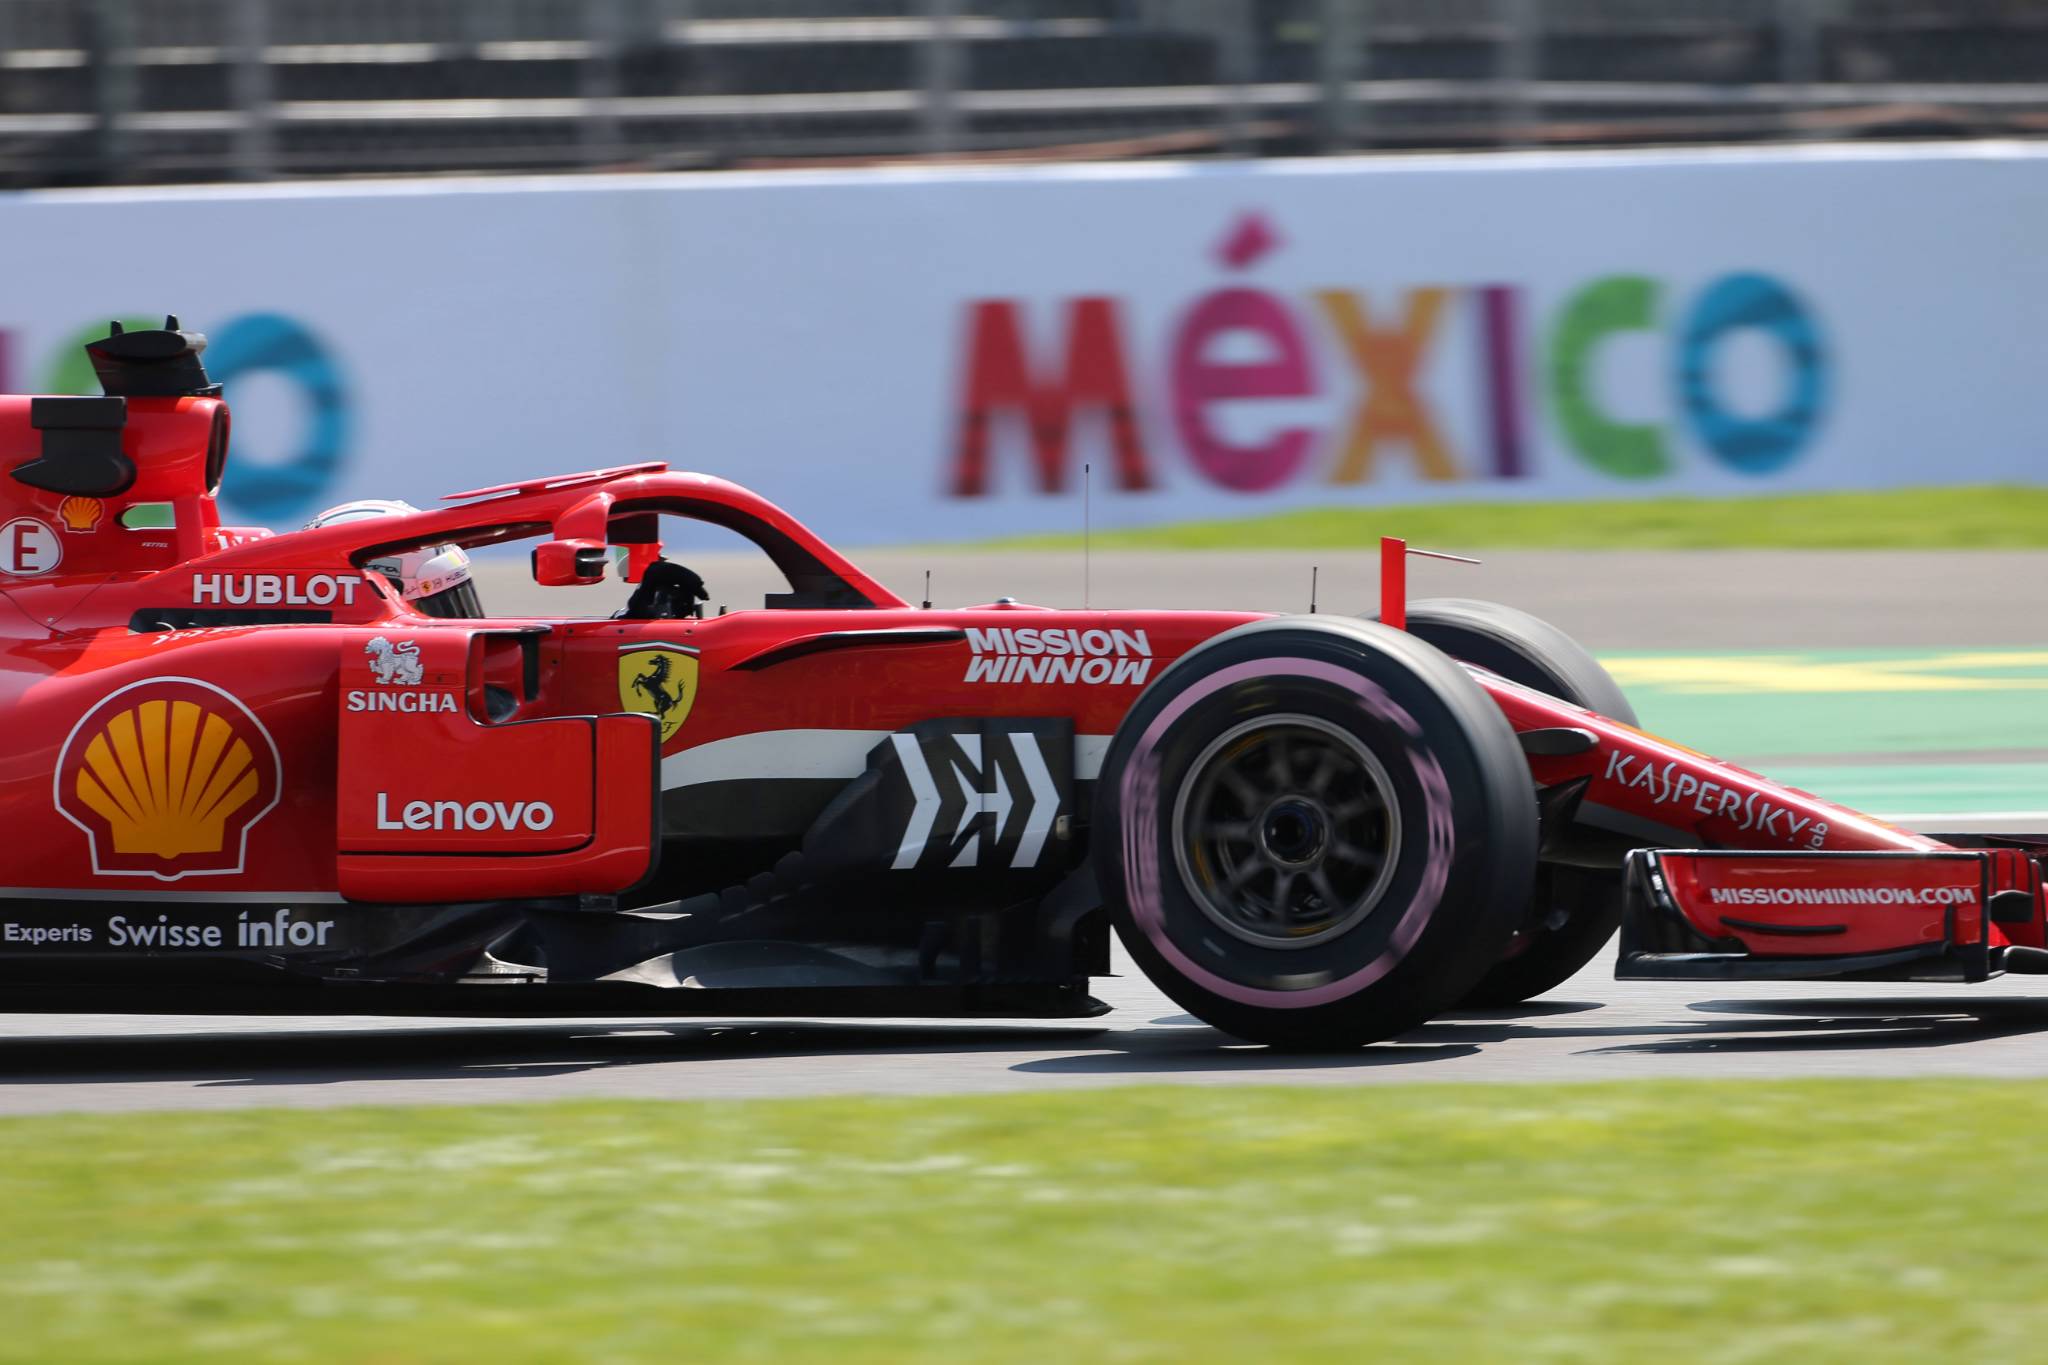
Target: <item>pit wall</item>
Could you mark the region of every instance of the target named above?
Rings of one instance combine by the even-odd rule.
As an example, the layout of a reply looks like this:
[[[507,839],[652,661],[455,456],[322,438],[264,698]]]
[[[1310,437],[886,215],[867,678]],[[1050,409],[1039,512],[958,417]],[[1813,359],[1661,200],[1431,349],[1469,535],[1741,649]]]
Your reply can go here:
[[[0,305],[0,390],[88,391],[76,344],[115,316],[140,321],[169,308],[213,339],[206,360],[238,413],[229,518],[286,527],[343,498],[437,494],[523,476],[659,457],[747,482],[850,545],[1078,529],[1085,463],[1096,527],[1236,516],[1315,504],[1711,494],[2040,480],[2048,299],[2048,146],[1982,144],[1391,158],[1042,169],[408,181],[202,190],[49,192],[0,196],[0,240],[13,264]]]

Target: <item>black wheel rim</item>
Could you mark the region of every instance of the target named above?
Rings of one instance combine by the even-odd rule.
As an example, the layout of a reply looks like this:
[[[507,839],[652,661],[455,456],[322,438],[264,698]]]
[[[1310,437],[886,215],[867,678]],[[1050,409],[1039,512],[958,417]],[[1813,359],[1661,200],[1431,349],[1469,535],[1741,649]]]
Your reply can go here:
[[[1371,914],[1380,903],[1393,874],[1400,837],[1399,809],[1385,767],[1358,739],[1340,726],[1311,715],[1289,714],[1261,717],[1235,726],[1205,747],[1180,784],[1172,826],[1177,863],[1184,885],[1205,914],[1228,933],[1264,947],[1303,948],[1340,936]]]

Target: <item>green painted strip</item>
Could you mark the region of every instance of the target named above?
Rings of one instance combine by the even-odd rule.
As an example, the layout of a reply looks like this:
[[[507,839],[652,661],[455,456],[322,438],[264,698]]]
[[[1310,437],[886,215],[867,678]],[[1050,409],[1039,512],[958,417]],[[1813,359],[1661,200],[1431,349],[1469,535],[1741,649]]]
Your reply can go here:
[[[1372,547],[1383,533],[1405,536],[1411,543],[1452,549],[1495,548],[1642,549],[1768,547],[1806,550],[1852,548],[1889,550],[2023,548],[2048,547],[2048,488],[1965,486],[1956,487],[1713,498],[1693,496],[1644,499],[1512,503],[1451,501],[1401,506],[1323,506],[1248,518],[1093,530],[1094,549],[1198,551],[1222,549],[1353,550]],[[1082,536],[1062,533],[1008,538],[972,546],[977,549],[1079,550]],[[1614,448],[1610,442],[1600,459],[1645,468],[1655,452]],[[1560,421],[1579,420],[1560,410]]]
[[[1603,657],[1631,699],[1645,728],[1696,748],[1734,758],[1758,754],[1897,754],[1934,751],[1998,751],[2048,748],[2048,651],[2033,649],[1940,651],[1785,652],[1730,654],[1629,653]]]
[[[167,502],[135,503],[122,513],[120,523],[125,529],[140,530],[173,529],[175,525],[175,510],[173,504]]]
[[[1937,813],[2048,811],[2048,763],[1984,763],[1980,764],[1892,764],[1850,767],[1773,764],[1767,776],[1854,809],[1885,816]]]

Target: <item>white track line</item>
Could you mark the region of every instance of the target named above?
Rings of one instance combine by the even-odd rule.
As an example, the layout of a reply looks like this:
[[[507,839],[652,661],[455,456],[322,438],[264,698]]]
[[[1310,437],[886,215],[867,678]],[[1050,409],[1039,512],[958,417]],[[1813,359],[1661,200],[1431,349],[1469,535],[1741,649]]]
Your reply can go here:
[[[2020,822],[2036,822],[2033,827],[2048,832],[2048,811],[2023,811],[1976,811],[1891,814],[1879,813],[1873,817],[1893,824],[1908,827],[1938,828],[1952,830],[1967,830],[1973,823],[1994,822],[2005,824]]]

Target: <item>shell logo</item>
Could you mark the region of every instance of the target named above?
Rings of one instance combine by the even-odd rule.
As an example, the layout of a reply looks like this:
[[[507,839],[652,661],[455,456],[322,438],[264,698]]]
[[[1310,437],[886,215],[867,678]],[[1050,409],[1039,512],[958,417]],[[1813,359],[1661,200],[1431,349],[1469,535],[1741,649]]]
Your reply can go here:
[[[59,505],[59,516],[67,530],[74,533],[89,533],[97,528],[104,516],[104,503],[98,498],[74,495],[63,498]]]
[[[87,833],[95,875],[142,875],[168,881],[191,875],[232,874],[243,870],[249,831],[279,802],[282,766],[272,738],[245,704],[212,684],[189,678],[155,678],[124,687],[106,697],[82,718],[67,738],[57,764],[55,799],[60,813]]]

